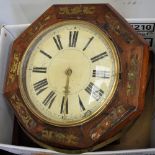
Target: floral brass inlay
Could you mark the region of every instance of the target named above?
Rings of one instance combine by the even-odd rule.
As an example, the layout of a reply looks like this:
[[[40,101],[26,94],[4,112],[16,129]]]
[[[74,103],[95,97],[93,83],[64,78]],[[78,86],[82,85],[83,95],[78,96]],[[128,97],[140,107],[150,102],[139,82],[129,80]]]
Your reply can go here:
[[[65,134],[61,132],[54,131],[50,131],[46,129],[42,131],[42,137],[49,141],[49,143],[52,139],[52,141],[56,141],[64,144],[66,143],[67,144],[71,144],[75,145],[79,144],[79,138],[71,134]]]
[[[29,30],[25,32],[20,36],[21,38],[22,39],[26,42],[28,43],[32,41],[32,39],[39,31],[45,27],[45,26],[49,21],[50,20],[53,18],[54,18],[56,17],[52,14],[45,14],[44,16],[40,17],[40,19],[36,22],[31,25],[28,29]]]
[[[130,44],[134,42],[134,38],[124,27],[117,19],[118,18],[116,18],[111,14],[109,13],[105,15],[106,22],[106,24],[107,22],[106,27],[108,27],[117,35],[121,36],[124,40],[125,42]]]
[[[108,131],[108,129],[113,127],[126,115],[132,110],[132,107],[128,107],[127,109],[124,105],[120,105],[116,107],[115,107],[96,127],[91,130],[90,135],[91,139],[94,141],[96,141]]]
[[[57,12],[61,15],[80,15],[78,14],[90,15],[94,14],[96,9],[94,6],[82,6],[68,7],[64,6],[66,7],[61,7],[59,8],[59,12]]]
[[[18,94],[13,94],[10,98],[10,102],[11,102],[13,107],[14,107],[15,110],[16,108],[16,115],[17,113],[20,119],[21,119],[23,123],[26,127],[26,128],[31,129],[35,127],[36,127],[36,123],[32,117],[31,117],[29,113],[25,107],[22,103],[22,100],[16,95]]]
[[[129,68],[128,74],[127,78],[128,76],[127,89],[127,96],[132,95],[136,94],[135,93],[136,87],[135,79],[136,81],[138,74],[138,66],[137,68],[138,64],[138,58],[135,54],[131,59],[130,67]]]
[[[20,54],[16,51],[15,50],[13,57],[13,62],[10,67],[7,81],[7,85],[8,85],[12,84],[15,80],[16,76],[17,76],[18,66],[20,62]]]

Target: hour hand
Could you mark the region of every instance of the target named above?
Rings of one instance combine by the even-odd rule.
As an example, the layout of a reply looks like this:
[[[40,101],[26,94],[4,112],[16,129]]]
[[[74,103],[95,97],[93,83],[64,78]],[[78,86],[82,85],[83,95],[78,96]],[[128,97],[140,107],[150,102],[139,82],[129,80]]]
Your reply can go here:
[[[68,97],[63,96],[62,100],[61,109],[60,113],[66,115],[64,114],[68,114]]]

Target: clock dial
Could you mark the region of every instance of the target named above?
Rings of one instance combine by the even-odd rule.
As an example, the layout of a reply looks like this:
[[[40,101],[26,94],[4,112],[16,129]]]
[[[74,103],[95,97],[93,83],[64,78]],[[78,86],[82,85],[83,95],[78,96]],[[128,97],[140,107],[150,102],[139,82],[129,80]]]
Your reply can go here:
[[[51,124],[62,126],[75,125],[83,123],[98,115],[108,104],[113,96],[117,86],[119,71],[119,63],[116,49],[106,34],[94,25],[83,21],[74,21],[69,21],[58,23],[44,31],[31,43],[22,61],[20,73],[20,79],[22,96],[27,102],[28,107],[40,118]]]

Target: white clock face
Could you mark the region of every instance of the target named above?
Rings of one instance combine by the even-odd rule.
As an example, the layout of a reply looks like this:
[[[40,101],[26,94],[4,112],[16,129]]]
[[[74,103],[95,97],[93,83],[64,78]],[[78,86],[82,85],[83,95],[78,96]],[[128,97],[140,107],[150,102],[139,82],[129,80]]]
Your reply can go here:
[[[37,116],[49,123],[62,126],[75,125],[82,123],[89,120],[100,113],[108,104],[113,96],[117,86],[119,71],[119,63],[116,51],[112,43],[102,31],[94,25],[83,21],[68,21],[64,22],[61,22],[52,26],[43,32],[32,42],[23,59],[20,74],[21,78],[20,82],[22,95],[28,105]]]

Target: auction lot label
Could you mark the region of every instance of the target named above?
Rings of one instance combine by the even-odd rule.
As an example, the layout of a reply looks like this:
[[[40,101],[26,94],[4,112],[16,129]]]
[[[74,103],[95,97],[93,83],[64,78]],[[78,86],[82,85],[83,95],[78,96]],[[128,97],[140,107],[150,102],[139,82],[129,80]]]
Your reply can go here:
[[[132,27],[136,30],[138,34],[142,35],[144,38],[149,44],[152,50],[155,52],[155,23],[130,23]]]

